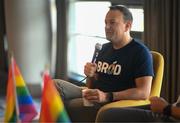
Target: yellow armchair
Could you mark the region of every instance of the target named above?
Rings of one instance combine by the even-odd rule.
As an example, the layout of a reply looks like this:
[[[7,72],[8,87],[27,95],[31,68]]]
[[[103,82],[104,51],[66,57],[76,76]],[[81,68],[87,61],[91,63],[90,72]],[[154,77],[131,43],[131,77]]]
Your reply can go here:
[[[159,53],[154,51],[151,51],[153,59],[153,63],[154,75],[152,82],[151,92],[150,93],[150,97],[154,96],[158,96],[159,98],[160,94],[162,83],[164,68],[164,60],[163,56]],[[97,118],[99,114],[105,110],[109,109],[110,108],[128,107],[142,106],[150,104],[150,103],[149,99],[145,100],[123,100],[114,102],[107,104],[100,108],[100,110],[98,111]]]

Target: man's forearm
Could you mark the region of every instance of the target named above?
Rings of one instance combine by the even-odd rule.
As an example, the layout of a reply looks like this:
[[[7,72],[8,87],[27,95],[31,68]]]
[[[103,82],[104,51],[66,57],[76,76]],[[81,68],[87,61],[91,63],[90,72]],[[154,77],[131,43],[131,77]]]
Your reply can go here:
[[[93,80],[95,80],[91,77],[87,77],[86,82],[86,86],[89,88],[93,88]]]
[[[121,100],[128,100],[131,99],[129,100],[134,99],[132,100],[147,99],[149,96],[149,92],[146,91],[148,90],[143,90],[136,88],[130,88],[132,89],[123,90],[125,91],[115,92],[113,94],[113,99],[114,101]]]
[[[96,79],[97,81],[98,75],[96,74],[95,73],[93,77],[87,77],[86,81],[86,85],[87,87],[93,89],[91,88],[95,88],[94,87],[93,83]]]

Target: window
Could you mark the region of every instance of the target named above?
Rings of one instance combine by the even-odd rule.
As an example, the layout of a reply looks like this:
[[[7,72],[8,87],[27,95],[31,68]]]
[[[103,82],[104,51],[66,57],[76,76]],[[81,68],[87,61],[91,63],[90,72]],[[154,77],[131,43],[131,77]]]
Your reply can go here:
[[[90,62],[93,55],[94,49],[96,43],[100,43],[102,44],[106,42],[105,36],[104,25],[105,27],[104,20],[105,16],[108,10],[108,7],[111,5],[110,2],[76,2],[71,4],[72,8],[71,6],[70,16],[69,21],[70,19],[69,26],[69,37],[70,39],[68,43],[68,71],[70,74],[75,73],[79,75],[83,75],[84,66],[86,62]]]
[[[129,9],[131,12],[133,16],[133,23],[131,31],[135,31],[142,32],[144,31],[144,12],[142,8],[129,8]]]

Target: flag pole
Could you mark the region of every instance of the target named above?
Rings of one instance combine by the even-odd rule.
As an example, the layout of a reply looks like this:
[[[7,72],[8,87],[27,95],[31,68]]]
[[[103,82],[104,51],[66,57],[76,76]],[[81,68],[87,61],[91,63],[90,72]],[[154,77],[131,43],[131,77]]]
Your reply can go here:
[[[14,63],[13,59],[14,60],[13,58],[13,54],[10,55],[11,63],[12,67],[11,65],[12,69],[12,73],[13,83],[14,87],[13,85],[14,89],[15,101],[16,112],[17,116],[17,123],[21,123],[19,116],[20,115],[19,110],[18,100],[17,96],[16,87],[16,83],[15,74],[14,70],[15,72]]]

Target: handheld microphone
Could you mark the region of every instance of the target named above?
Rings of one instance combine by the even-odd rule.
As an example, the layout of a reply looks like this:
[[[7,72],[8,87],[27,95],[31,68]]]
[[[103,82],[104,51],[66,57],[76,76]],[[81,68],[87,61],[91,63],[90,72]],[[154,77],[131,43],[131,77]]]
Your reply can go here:
[[[102,45],[98,43],[96,43],[94,52],[93,57],[91,63],[95,63],[96,61],[97,56],[98,58],[99,52],[102,48]],[[87,80],[87,75],[85,78],[78,82],[83,82],[86,78]]]
[[[95,63],[96,61],[97,56],[98,58],[99,52],[102,48],[102,45],[98,43],[96,43],[94,52],[93,57],[91,63]]]

